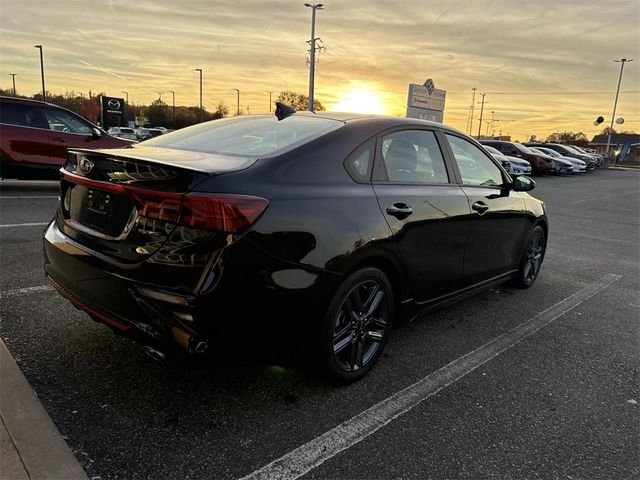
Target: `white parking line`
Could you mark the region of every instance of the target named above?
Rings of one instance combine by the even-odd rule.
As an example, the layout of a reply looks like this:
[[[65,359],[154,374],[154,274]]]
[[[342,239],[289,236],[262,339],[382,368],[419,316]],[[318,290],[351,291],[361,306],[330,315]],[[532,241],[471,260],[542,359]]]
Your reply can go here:
[[[0,196],[0,200],[5,199],[38,199],[42,198],[47,199],[57,199],[60,197],[57,195],[52,196],[38,195],[35,195],[31,196]]]
[[[406,388],[287,454],[246,476],[240,480],[290,480],[297,479],[336,455],[361,441],[428,398],[467,375],[474,370],[533,334],[621,278],[619,275],[609,274],[540,313],[519,326],[461,357]]]
[[[573,200],[572,204],[577,204],[594,200],[602,200],[620,196],[624,196],[634,194],[640,192],[637,190],[633,191],[623,193],[615,194],[611,194],[603,196],[596,197],[592,197],[585,199],[574,201]]]
[[[11,228],[22,227],[41,226],[45,226],[49,224],[49,222],[33,222],[35,223],[30,223],[10,224],[6,224],[0,225],[0,228]]]
[[[0,298],[5,298],[19,296],[34,293],[41,293],[55,290],[49,285],[41,285],[37,286],[15,289],[4,291],[5,292],[0,291]]]

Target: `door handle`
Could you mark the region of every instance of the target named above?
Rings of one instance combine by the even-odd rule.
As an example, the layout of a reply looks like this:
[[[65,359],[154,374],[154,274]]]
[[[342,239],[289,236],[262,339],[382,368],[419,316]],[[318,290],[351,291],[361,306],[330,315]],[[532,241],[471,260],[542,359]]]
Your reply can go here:
[[[485,202],[479,201],[477,202],[476,202],[472,205],[472,209],[477,212],[481,215],[485,214],[489,209],[489,206],[484,203]]]
[[[66,139],[62,137],[53,137],[52,140],[55,141],[63,143],[66,143]]]
[[[394,216],[400,219],[407,217],[413,213],[413,209],[409,206],[403,203],[396,203],[386,209],[387,214]]]

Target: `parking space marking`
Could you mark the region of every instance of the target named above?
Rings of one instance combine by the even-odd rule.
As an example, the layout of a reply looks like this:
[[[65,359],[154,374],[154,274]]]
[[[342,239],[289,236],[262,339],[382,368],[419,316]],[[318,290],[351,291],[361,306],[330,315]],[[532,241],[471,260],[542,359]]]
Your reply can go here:
[[[637,190],[633,191],[623,193],[615,194],[604,195],[606,196],[593,197],[585,199],[574,201],[573,200],[572,204],[577,204],[594,200],[602,200],[620,196],[624,196],[638,193],[640,191]]]
[[[15,289],[4,291],[0,291],[0,298],[6,298],[24,295],[34,293],[41,293],[45,292],[54,291],[53,287],[49,285],[41,285],[37,286]]]
[[[0,228],[13,228],[22,227],[41,226],[45,226],[49,224],[49,222],[35,222],[31,223],[10,224],[8,224],[0,225]]]
[[[34,195],[30,196],[0,196],[0,200],[5,199],[38,199],[42,198],[47,199],[57,199],[60,197],[57,195],[52,196],[46,195]]]
[[[533,317],[517,327],[452,362],[325,433],[246,476],[240,480],[291,480],[299,478],[338,454],[363,440],[441,390],[447,387],[536,332],[620,279],[620,275],[608,274]]]

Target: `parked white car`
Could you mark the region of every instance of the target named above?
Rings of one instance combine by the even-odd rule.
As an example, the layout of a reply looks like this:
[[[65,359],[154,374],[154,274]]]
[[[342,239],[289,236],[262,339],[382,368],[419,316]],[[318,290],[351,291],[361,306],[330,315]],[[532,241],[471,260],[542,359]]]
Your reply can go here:
[[[136,132],[133,128],[123,127],[110,127],[106,132],[115,137],[128,139],[131,140],[137,140]]]
[[[554,150],[540,146],[541,147],[528,147],[531,149],[540,153],[554,158],[555,159],[559,159],[571,162],[573,169],[573,173],[583,173],[587,171],[586,163],[583,161],[573,157],[563,156],[559,153]]]
[[[505,155],[501,152],[495,148],[487,145],[483,145],[484,149],[488,151],[495,159],[501,162],[505,160],[509,162],[509,166],[508,173],[511,175],[530,175],[532,170],[529,162],[525,160],[515,157]]]

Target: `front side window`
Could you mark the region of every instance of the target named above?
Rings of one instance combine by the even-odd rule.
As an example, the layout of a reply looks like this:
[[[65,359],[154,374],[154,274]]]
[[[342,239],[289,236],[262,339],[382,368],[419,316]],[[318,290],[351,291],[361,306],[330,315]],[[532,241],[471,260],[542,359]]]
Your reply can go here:
[[[92,133],[92,127],[90,124],[79,117],[65,111],[45,108],[43,109],[49,128],[49,129],[62,132],[70,133],[83,134],[87,135]]]
[[[294,115],[280,121],[273,115],[228,118],[205,123],[189,127],[146,141],[144,145],[210,153],[246,156],[264,156],[291,149],[307,141],[312,140],[343,126],[343,122],[326,118],[303,115]]]
[[[439,183],[444,184],[449,183],[449,179],[442,154],[436,139],[434,132],[425,130],[404,130],[391,133],[382,137],[382,158],[388,181],[400,183]]]
[[[452,151],[464,184],[482,186],[501,186],[504,182],[501,171],[497,165],[473,143],[459,137],[449,134],[445,134]]]
[[[22,105],[10,103],[3,103],[0,107],[0,123],[12,125],[39,128],[43,128],[38,115],[37,107],[26,105]]]

